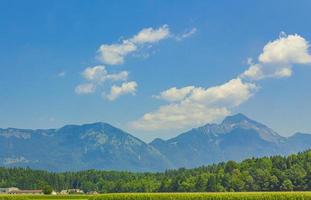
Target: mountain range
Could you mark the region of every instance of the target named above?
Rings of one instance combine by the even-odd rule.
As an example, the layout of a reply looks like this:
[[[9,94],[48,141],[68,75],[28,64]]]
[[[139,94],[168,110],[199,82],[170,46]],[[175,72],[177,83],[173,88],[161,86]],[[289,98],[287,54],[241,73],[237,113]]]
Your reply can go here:
[[[267,156],[280,154],[281,155],[287,155],[311,148],[311,134],[301,133],[297,133],[290,137],[283,137],[268,127],[249,118],[242,114],[226,117],[221,124],[207,124],[201,127],[192,129],[173,138],[167,140],[157,139],[148,144],[141,140],[122,130],[103,122],[81,125],[67,125],[59,129],[41,129],[37,130],[9,128],[0,130],[0,166],[9,167],[27,167],[52,171],[73,171],[89,169],[117,170],[136,171],[162,171],[166,169],[185,167],[187,168],[194,167],[230,160],[234,160],[239,161],[246,158]]]

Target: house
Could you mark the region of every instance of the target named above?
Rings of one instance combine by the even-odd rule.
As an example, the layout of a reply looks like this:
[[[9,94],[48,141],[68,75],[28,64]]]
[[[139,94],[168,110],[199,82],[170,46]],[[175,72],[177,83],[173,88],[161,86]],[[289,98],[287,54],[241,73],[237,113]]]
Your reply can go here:
[[[8,194],[9,192],[19,190],[19,188],[15,187],[11,187],[7,188],[0,188],[0,194]]]
[[[13,190],[7,193],[10,194],[25,194],[34,195],[38,195],[43,194],[43,190]]]
[[[80,189],[70,189],[66,190],[63,190],[59,193],[63,195],[68,194],[84,194],[84,191]]]
[[[58,193],[62,195],[67,195],[68,193],[68,191],[66,190],[60,190],[62,191]]]
[[[70,194],[84,194],[84,191],[80,189],[69,189],[68,192]]]

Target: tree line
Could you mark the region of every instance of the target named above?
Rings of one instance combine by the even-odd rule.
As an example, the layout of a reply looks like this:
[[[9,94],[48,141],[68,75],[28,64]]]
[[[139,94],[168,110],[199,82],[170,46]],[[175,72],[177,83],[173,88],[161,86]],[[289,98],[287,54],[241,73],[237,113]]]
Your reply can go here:
[[[185,169],[169,170],[159,173],[142,173],[109,171],[91,170],[76,172],[68,172],[56,173],[38,170],[33,170],[29,168],[0,168],[0,187],[17,187],[23,189],[33,189],[52,188],[58,192],[64,189],[77,188],[81,189],[86,192],[95,191],[102,193],[119,192],[214,192],[237,191],[298,191],[311,190],[311,149],[304,152],[287,156],[288,157],[277,156],[247,159],[239,163],[232,161],[223,162],[193,169]]]

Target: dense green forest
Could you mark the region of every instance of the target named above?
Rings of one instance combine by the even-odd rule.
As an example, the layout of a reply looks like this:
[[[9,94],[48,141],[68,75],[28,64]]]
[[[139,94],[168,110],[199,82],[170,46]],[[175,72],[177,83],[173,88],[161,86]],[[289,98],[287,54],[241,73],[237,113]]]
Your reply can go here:
[[[287,157],[277,156],[247,159],[239,163],[232,161],[191,169],[168,170],[162,173],[140,173],[92,170],[77,172],[54,173],[26,168],[0,168],[0,187],[9,187],[14,186],[23,189],[38,189],[50,186],[57,191],[70,188],[79,188],[85,191],[96,191],[105,193],[110,192],[175,192],[234,191],[289,191],[293,190],[298,191],[311,190],[311,150],[300,153],[291,155]]]

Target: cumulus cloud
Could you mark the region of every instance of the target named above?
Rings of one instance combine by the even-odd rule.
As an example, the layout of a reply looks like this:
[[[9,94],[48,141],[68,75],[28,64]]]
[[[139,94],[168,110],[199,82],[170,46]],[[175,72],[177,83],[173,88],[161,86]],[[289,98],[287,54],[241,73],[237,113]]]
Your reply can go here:
[[[106,96],[107,99],[111,101],[115,100],[117,98],[122,95],[130,93],[129,94],[135,95],[136,90],[137,86],[137,83],[134,81],[130,81],[132,82],[125,82],[120,86],[114,85],[112,86],[109,94],[107,95]]]
[[[94,93],[96,89],[96,85],[92,83],[87,83],[83,84],[80,84],[76,86],[75,91],[78,94],[87,94]]]
[[[188,86],[179,89],[175,87],[173,87],[160,93],[160,95],[156,96],[155,97],[159,99],[163,99],[164,100],[173,102],[176,101],[180,101],[184,99],[195,87],[193,86]]]
[[[112,65],[116,65],[123,64],[124,62],[125,57],[129,54],[139,50],[142,46],[146,44],[150,44],[158,42],[161,40],[168,38],[170,34],[169,28],[167,25],[163,25],[163,26],[157,29],[151,28],[145,28],[143,29],[134,36],[131,38],[123,40],[118,44],[102,44],[98,50],[98,56],[101,61],[106,64]]]
[[[133,43],[127,40],[123,40],[121,44],[113,44],[109,45],[105,44],[101,45],[98,51],[99,55],[99,59],[104,63],[106,64],[113,65],[123,64],[124,62],[124,57],[130,53],[131,53],[137,50],[137,46]]]
[[[283,33],[278,39],[268,43],[264,46],[263,51],[258,57],[258,62],[254,63],[252,59],[248,59],[249,68],[239,76],[223,84],[213,87],[206,88],[190,86],[179,88],[173,87],[160,93],[156,98],[168,101],[168,104],[164,105],[153,111],[145,114],[140,118],[130,123],[131,128],[151,131],[167,129],[182,129],[201,125],[218,119],[230,114],[231,110],[245,102],[255,94],[260,87],[256,84],[257,80],[268,78],[277,78],[288,77],[292,75],[292,69],[295,64],[311,64],[311,56],[309,52],[309,42],[302,37],[296,34],[287,36]]]
[[[93,81],[98,83],[108,81],[108,80],[115,81],[126,81],[129,73],[126,71],[122,71],[117,73],[111,74],[108,73],[104,65],[99,65],[94,67],[89,67],[84,70],[82,74],[85,79],[89,81]]]
[[[218,86],[207,88],[189,86],[180,89],[174,88],[161,92],[160,97],[169,101],[169,105],[160,106],[157,110],[145,114],[139,119],[130,123],[131,127],[135,129],[139,129],[149,131],[169,129],[182,129],[188,127],[200,125],[210,121],[216,120],[229,114],[231,109],[246,101],[257,91],[258,87],[252,83],[243,82],[240,78],[235,78],[224,84]]]
[[[258,58],[258,63],[250,63],[250,67],[240,76],[243,78],[254,80],[258,80],[268,78],[279,78],[288,77],[292,75],[292,66],[295,64],[311,64],[311,56],[308,51],[309,47],[309,42],[299,35],[297,34],[287,36],[283,33],[279,38],[275,40],[270,42],[264,46],[263,51]]]
[[[309,44],[304,38],[297,34],[293,35],[281,35],[279,39],[270,42],[264,47],[263,52],[259,57],[259,61],[263,63],[297,63],[302,64],[311,63],[311,56],[308,52]]]
[[[279,78],[290,77],[292,74],[292,69],[291,65],[285,64],[270,64],[256,63],[256,64],[249,65],[251,66],[240,76],[243,78],[249,79],[254,81],[269,78]]]
[[[208,88],[207,89],[203,88],[195,88],[192,92],[188,99],[191,101],[200,102],[198,103],[203,103],[210,106],[215,106],[234,107],[238,106],[242,103],[249,99],[258,88],[254,83],[243,82],[240,78],[237,78],[233,79],[228,82],[221,85]]]
[[[142,29],[139,33],[129,40],[135,44],[154,43],[164,39],[168,38],[170,34],[170,31],[168,25],[163,25],[163,26],[157,29],[150,28],[146,28]]]
[[[111,90],[109,95],[105,95],[107,99],[112,100],[116,99],[120,95],[128,93],[134,94],[137,87],[137,83],[133,81],[128,83],[129,71],[122,71],[115,73],[109,73],[104,65],[108,66],[119,65],[124,63],[127,56],[131,54],[133,55],[147,57],[149,56],[148,52],[144,52],[144,50],[148,49],[158,42],[165,39],[170,38],[174,38],[177,40],[182,40],[190,36],[196,32],[196,29],[194,28],[177,36],[172,35],[168,26],[169,25],[163,25],[155,29],[151,27],[141,29],[138,33],[131,37],[124,39],[117,43],[109,44],[102,44],[97,51],[97,58],[102,64],[94,67],[89,67],[84,70],[82,74],[83,78],[87,81],[87,83],[81,84],[76,87],[75,91],[79,94],[86,94],[95,92],[97,88],[103,89],[103,87],[98,87],[108,82],[112,83],[118,81],[124,83],[120,86],[114,85],[111,86]],[[166,97],[169,98],[174,98],[172,97]]]
[[[138,130],[150,131],[163,130],[171,130],[182,129],[188,127],[198,126],[209,121],[213,121],[229,114],[230,112],[225,108],[215,108],[206,106],[203,104],[193,103],[186,101],[179,103],[161,106],[155,111],[146,114],[141,118],[135,121],[130,123],[131,128]]]
[[[109,74],[104,65],[97,65],[99,66],[90,67],[86,68],[82,73],[82,75],[87,82],[88,83],[80,84],[75,88],[75,92],[78,94],[87,94],[94,93],[98,87],[105,83],[107,81],[113,82],[120,81],[127,81],[129,73],[126,71],[121,71],[117,73],[110,73]]]
[[[130,38],[122,40],[120,43],[112,44],[104,44],[99,47],[98,52],[98,57],[101,62],[105,64],[112,65],[116,65],[124,63],[125,57],[131,53],[137,51],[141,48],[146,44],[152,44],[160,41],[169,37],[170,33],[169,28],[166,24],[156,29],[152,28],[145,28],[138,32],[137,34]],[[127,81],[130,72],[126,71],[121,71],[117,73],[109,73],[104,65],[98,65],[98,66],[86,68],[82,73],[82,75],[87,82],[83,84],[76,86],[75,91],[78,94],[87,94],[95,92],[99,85],[101,85],[107,81],[114,82],[119,81],[123,82],[121,86],[113,85],[109,95],[107,95],[107,99],[114,100],[121,95],[129,93],[134,95],[138,84],[133,81],[128,83]]]

